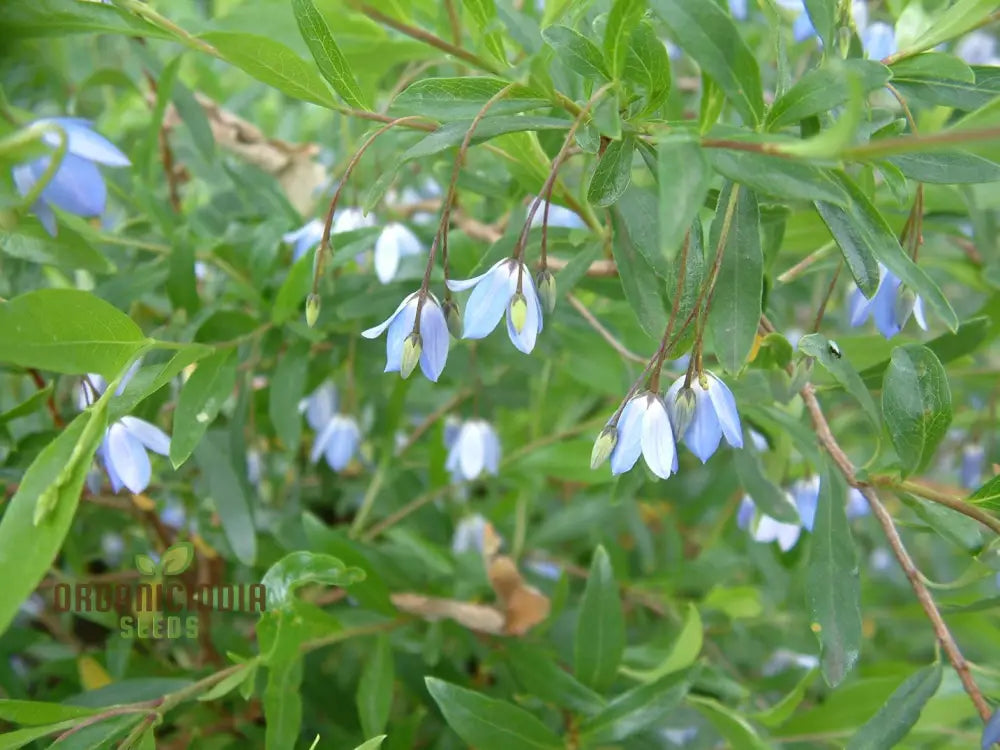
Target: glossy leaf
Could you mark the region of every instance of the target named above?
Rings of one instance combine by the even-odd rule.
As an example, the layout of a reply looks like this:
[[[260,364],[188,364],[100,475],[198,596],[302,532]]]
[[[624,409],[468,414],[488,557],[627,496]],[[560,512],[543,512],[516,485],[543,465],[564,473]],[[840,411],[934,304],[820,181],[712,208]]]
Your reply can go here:
[[[639,21],[644,11],[644,3],[639,0],[615,0],[608,15],[603,41],[604,57],[612,78],[616,80],[620,78],[625,67],[626,59],[629,48],[629,40],[632,29]]]
[[[588,201],[596,206],[607,207],[617,202],[629,185],[635,142],[631,136],[618,141],[611,141],[598,163],[591,180],[588,191]]]
[[[851,739],[847,745],[848,750],[877,750],[894,747],[906,736],[918,720],[924,707],[937,691],[941,683],[943,671],[940,661],[923,668],[906,679],[879,710]]]
[[[703,627],[701,618],[697,608],[693,604],[689,604],[682,627],[665,659],[658,665],[650,669],[643,670],[624,667],[619,671],[631,678],[646,683],[656,682],[667,675],[686,669],[696,661],[701,651],[703,642]]]
[[[608,687],[615,677],[625,646],[625,625],[620,596],[609,558],[603,547],[598,547],[594,554],[577,620],[574,644],[574,670],[577,677],[582,683],[598,690]]]
[[[339,95],[351,106],[361,109],[368,109],[367,98],[356,80],[348,62],[336,43],[323,15],[318,11],[312,0],[290,0],[300,32],[308,47],[322,75]]]
[[[542,36],[546,43],[556,52],[559,59],[575,72],[587,78],[602,80],[608,80],[610,75],[604,63],[604,59],[599,48],[592,42],[578,32],[565,26],[554,25],[542,30]]]
[[[222,349],[200,361],[197,367],[182,388],[175,413],[170,448],[170,458],[175,468],[186,461],[218,414],[223,404],[232,392],[236,382],[237,361],[234,349]]]
[[[664,46],[649,23],[642,21],[633,30],[630,37],[630,44],[623,73],[624,78],[646,89],[646,102],[640,115],[646,115],[656,111],[666,100],[670,93],[672,84],[670,59]]]
[[[769,128],[774,130],[794,124],[811,117],[827,113],[853,96],[846,73],[855,73],[864,93],[883,87],[892,77],[891,71],[879,62],[868,60],[847,60],[838,65],[828,65],[807,72],[787,91],[774,102],[768,112],[767,123]]]
[[[918,345],[908,345],[895,348],[883,380],[882,409],[886,424],[905,473],[918,471],[928,464],[945,434],[952,419],[951,393],[946,372],[938,359],[928,348]]]
[[[820,644],[822,673],[827,683],[832,687],[839,685],[853,668],[859,657],[862,640],[859,579],[855,547],[846,515],[845,504],[846,487],[839,473],[827,462],[822,472],[819,495],[812,534],[813,540],[806,581],[807,602],[812,630]]]
[[[847,197],[826,170],[790,159],[736,150],[716,149],[709,152],[709,158],[716,171],[734,181],[764,194],[787,200],[812,200],[825,201],[840,205],[847,204]]]
[[[770,746],[764,742],[752,725],[738,713],[714,700],[698,696],[689,696],[688,701],[710,721],[718,733],[724,737],[727,742],[727,746],[736,750],[767,750]]]
[[[984,183],[1000,181],[1000,165],[979,156],[956,150],[955,151],[925,152],[895,156],[888,159],[908,177],[915,180],[928,183],[954,184],[967,183]]]
[[[476,116],[485,104],[510,83],[502,79],[485,76],[480,77],[426,78],[415,82],[402,91],[393,101],[393,107],[405,114],[418,114],[439,120],[470,119]],[[492,117],[520,112],[545,106],[549,102],[542,94],[526,86],[517,86],[491,106],[489,112]]]
[[[267,589],[268,609],[289,607],[292,603],[295,591],[303,585],[315,583],[345,587],[364,579],[364,572],[357,568],[347,566],[337,558],[324,554],[302,551],[297,551],[286,555],[268,569],[261,581]]]
[[[823,42],[824,46],[828,49],[834,48],[836,40],[836,20],[838,8],[838,0],[804,0],[805,7],[814,28]]]

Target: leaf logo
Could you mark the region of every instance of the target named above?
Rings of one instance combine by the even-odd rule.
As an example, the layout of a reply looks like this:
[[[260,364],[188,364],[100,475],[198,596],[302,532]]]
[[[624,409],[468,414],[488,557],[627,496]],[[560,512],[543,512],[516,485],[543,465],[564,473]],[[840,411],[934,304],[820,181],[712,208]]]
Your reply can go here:
[[[134,559],[136,567],[142,576],[173,575],[178,575],[184,572],[192,563],[194,556],[194,548],[191,542],[179,542],[168,547],[161,557],[159,564],[150,556],[142,554],[137,554]]]

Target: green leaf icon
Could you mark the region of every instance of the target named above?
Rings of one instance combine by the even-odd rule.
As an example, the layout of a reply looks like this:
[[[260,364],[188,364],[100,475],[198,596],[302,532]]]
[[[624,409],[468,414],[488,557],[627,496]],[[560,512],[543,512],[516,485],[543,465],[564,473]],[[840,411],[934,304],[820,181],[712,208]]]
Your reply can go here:
[[[194,548],[192,543],[188,542],[180,542],[173,545],[166,550],[162,556],[161,561],[161,567],[164,575],[178,575],[187,569],[193,560],[194,556]]]
[[[157,568],[156,562],[149,556],[142,554],[136,554],[134,559],[136,568],[142,575],[151,576],[155,575]]]

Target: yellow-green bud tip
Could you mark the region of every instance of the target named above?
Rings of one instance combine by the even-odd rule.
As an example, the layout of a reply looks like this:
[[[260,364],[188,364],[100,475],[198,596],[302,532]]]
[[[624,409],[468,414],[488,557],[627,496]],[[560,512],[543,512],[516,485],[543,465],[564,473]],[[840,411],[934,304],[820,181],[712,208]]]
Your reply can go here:
[[[527,301],[523,294],[517,292],[512,298],[510,304],[510,314],[511,322],[516,332],[520,333],[523,329],[526,323],[527,313]]]
[[[408,378],[418,364],[422,350],[422,344],[420,335],[412,331],[405,339],[404,338],[400,372],[402,378]]]
[[[607,460],[613,451],[617,443],[618,435],[616,427],[608,424],[602,431],[596,440],[592,449],[591,462],[591,469],[596,469]]]
[[[539,296],[547,312],[549,313],[553,312],[556,304],[557,287],[555,277],[547,270],[541,270],[536,277],[536,284]]]
[[[306,301],[305,315],[307,324],[309,327],[313,327],[317,321],[320,311],[320,299],[318,295],[314,294],[309,294]]]
[[[672,418],[674,431],[678,438],[685,435],[693,420],[695,414],[696,402],[696,398],[694,393],[691,388],[681,388],[677,394],[672,407]]]

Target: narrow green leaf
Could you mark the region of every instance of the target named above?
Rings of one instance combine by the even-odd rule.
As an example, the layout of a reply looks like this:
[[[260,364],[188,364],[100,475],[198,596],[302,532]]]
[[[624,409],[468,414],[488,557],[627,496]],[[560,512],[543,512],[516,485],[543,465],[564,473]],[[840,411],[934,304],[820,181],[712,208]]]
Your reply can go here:
[[[847,204],[847,197],[844,192],[830,175],[829,171],[815,166],[791,159],[744,151],[721,149],[713,149],[708,156],[715,170],[737,183],[745,185],[763,194],[786,200],[812,200],[825,201],[840,205]]]
[[[588,202],[601,207],[611,206],[620,198],[627,188],[631,179],[631,169],[636,140],[629,135],[621,140],[611,142],[598,163],[588,188]]]
[[[791,717],[802,702],[808,689],[819,673],[819,669],[810,669],[788,694],[775,704],[752,715],[753,719],[763,725],[770,728],[781,726]]]
[[[668,98],[672,84],[670,59],[665,47],[649,23],[642,20],[632,32],[623,74],[625,80],[637,84],[646,90],[646,102],[638,117],[643,117],[656,111]]]
[[[600,712],[580,725],[580,738],[588,745],[606,745],[610,743],[617,743],[641,732],[660,722],[678,707],[690,688],[686,674],[674,674],[634,688],[618,696]]]
[[[426,677],[425,682],[430,693],[441,710],[448,724],[464,741],[480,750],[561,750],[564,746],[561,739],[533,715],[510,703],[488,697],[480,693],[465,689],[433,677]]]
[[[235,349],[223,349],[201,360],[181,390],[175,412],[170,448],[170,459],[176,469],[187,459],[218,414],[222,405],[232,392],[236,382],[238,364]]]
[[[955,38],[981,25],[996,8],[996,0],[959,0],[941,13],[929,26],[926,31],[910,44],[904,54],[923,51],[936,47],[941,43]]]
[[[862,638],[860,603],[860,588],[855,548],[847,518],[845,504],[846,487],[840,474],[828,461],[824,461],[813,531],[813,543],[807,571],[806,588],[811,627],[819,642],[821,650],[821,666],[824,678],[831,687],[839,685],[855,665],[859,656]]]
[[[42,289],[23,294],[0,304],[0,362],[68,374],[98,373],[109,379],[118,374],[148,343],[137,325],[126,315],[108,303],[90,293],[73,289]]]
[[[387,636],[381,635],[375,640],[375,646],[369,653],[361,673],[356,696],[357,706],[362,728],[365,735],[375,735],[386,728],[392,704],[395,673],[392,649]]]
[[[269,394],[269,415],[276,432],[286,451],[294,454],[297,450],[301,434],[301,416],[298,409],[298,405],[304,393],[309,360],[310,344],[306,341],[300,340],[292,343],[278,361],[271,383]]]
[[[209,702],[217,700],[227,695],[242,685],[247,678],[254,671],[249,664],[237,670],[215,685],[210,690],[198,697],[198,700],[202,702]]]
[[[880,429],[879,411],[860,375],[843,355],[834,355],[830,342],[824,335],[816,333],[802,337],[797,346],[798,350],[807,355],[816,358],[820,363],[858,402],[874,428]]]
[[[655,340],[661,337],[667,323],[667,316],[664,304],[665,284],[644,256],[650,253],[658,253],[658,244],[648,244],[649,229],[655,230],[656,222],[636,222],[636,212],[628,206],[630,199],[628,195],[612,209],[612,225],[614,234],[613,253],[620,280],[626,299],[634,311],[643,330]],[[655,201],[650,204],[655,208]]]
[[[866,295],[870,296],[878,286],[872,283],[872,275],[877,279],[877,273],[869,273],[870,255],[882,263],[907,286],[923,299],[953,332],[958,328],[958,318],[949,302],[935,282],[906,254],[888,223],[853,180],[841,172],[837,177],[852,201],[846,209],[832,204],[817,202],[816,207],[844,255],[858,285]]]
[[[891,74],[889,68],[874,60],[847,60],[835,65],[827,65],[807,72],[787,91],[775,101],[768,113],[767,121],[770,131],[798,123],[807,118],[827,113],[853,96],[847,73],[855,73],[865,93],[881,88],[889,81]]]
[[[113,273],[116,267],[109,261],[82,236],[66,226],[60,226],[58,235],[54,237],[49,235],[35,219],[25,219],[18,224],[15,231],[0,230],[0,252],[12,257],[38,264],[50,265],[68,270],[81,269],[103,274]]]
[[[756,196],[749,190],[728,182],[719,197],[717,213],[711,229],[708,251],[713,256],[720,243],[723,229],[729,216],[728,231],[707,325],[720,363],[729,372],[739,372],[752,348],[761,314],[763,279],[763,259],[760,238],[760,219]]]
[[[413,83],[401,92],[393,101],[393,109],[405,114],[418,114],[442,121],[474,118],[486,103],[511,83],[500,78],[482,76],[476,77],[441,78],[424,78]],[[503,98],[492,105],[489,111],[491,117],[516,113],[549,105],[549,101],[543,94],[529,87],[518,85],[511,89]]]
[[[688,696],[687,701],[706,717],[727,742],[726,746],[732,750],[771,750],[771,746],[764,741],[749,722],[740,714],[714,700],[698,696]]]
[[[604,59],[599,49],[588,39],[575,30],[565,26],[554,25],[543,29],[542,36],[546,43],[557,53],[558,59],[564,62],[570,69],[587,78],[603,80],[608,80],[610,75],[604,64]]]
[[[497,31],[491,30],[495,25],[497,14],[494,0],[464,0],[464,6],[470,12],[478,27],[483,44],[497,60],[505,64],[507,63],[506,55],[503,42],[503,35]]]
[[[30,396],[20,403],[0,414],[0,426],[9,422],[31,414],[43,408],[53,392],[54,384],[50,382],[43,388],[32,393]]]
[[[906,679],[879,710],[851,739],[847,746],[847,750],[880,750],[894,747],[903,740],[918,720],[924,707],[937,691],[941,683],[943,672],[941,662],[937,662],[921,669]]]
[[[945,184],[984,183],[1000,181],[1000,165],[985,158],[958,150],[950,151],[930,151],[889,157],[888,161],[900,169],[907,177],[921,182]]]
[[[349,64],[334,39],[330,28],[311,0],[290,0],[300,32],[310,51],[322,75],[339,95],[351,106],[361,109],[370,109],[365,95],[354,76]]]
[[[651,0],[650,6],[672,33],[674,38],[696,61],[704,73],[708,74],[726,94],[747,125],[757,126],[762,122],[764,110],[762,88],[759,70],[754,54],[748,47],[728,13],[716,3],[703,0]]]
[[[987,481],[966,499],[967,502],[987,509],[996,514],[1000,514],[1000,473]]]
[[[95,708],[83,707],[36,701],[3,699],[0,703],[0,719],[16,724],[31,726],[61,722],[70,719],[84,718],[98,712]]]
[[[371,738],[355,748],[355,750],[378,750],[387,736],[383,734]]]
[[[689,603],[687,612],[681,630],[666,657],[661,663],[651,669],[642,670],[622,667],[620,671],[628,677],[646,683],[657,682],[666,676],[686,669],[694,663],[701,651],[703,640],[703,630],[702,621],[698,610],[694,605]]]
[[[831,50],[836,47],[836,20],[838,0],[804,0],[806,10],[814,28],[821,39],[826,49]]]
[[[557,706],[571,709],[586,714],[592,714],[601,710],[605,704],[601,696],[579,682],[567,671],[557,665],[552,656],[533,646],[516,641],[507,646],[506,663],[510,668],[518,684],[527,692]]]
[[[263,699],[265,723],[265,750],[284,750],[295,747],[300,735],[303,711],[301,689],[303,670],[303,661],[299,650],[305,633],[305,626],[294,621],[292,616],[284,612],[264,615],[269,619],[258,624],[258,637],[267,667],[267,678]]]
[[[317,583],[341,587],[346,587],[365,578],[364,572],[354,567],[348,567],[340,560],[329,555],[304,551],[296,551],[286,555],[270,567],[261,580],[267,590],[268,610],[290,607],[294,601],[294,594],[297,589],[306,584]]]
[[[199,442],[195,451],[195,457],[207,485],[203,500],[211,500],[218,512],[226,539],[237,558],[246,565],[252,565],[256,557],[257,548],[255,527],[243,483],[237,474],[228,451],[228,438],[223,432],[209,432]]]
[[[785,492],[767,477],[759,456],[751,450],[743,450],[733,452],[734,467],[743,487],[760,511],[775,519],[784,523],[799,523],[800,519],[794,503],[790,503]]]
[[[712,174],[704,151],[694,139],[682,136],[669,136],[657,143],[657,164],[659,199],[658,211],[660,235],[659,240],[660,254],[671,262],[678,257],[684,238],[705,202],[712,179]]]
[[[613,79],[618,80],[622,75],[624,69],[629,48],[629,39],[632,30],[639,21],[644,11],[644,3],[640,0],[615,0],[608,15],[603,42],[604,57]]]
[[[919,345],[908,345],[895,348],[883,380],[882,409],[886,424],[905,473],[919,471],[927,465],[944,436],[952,418],[951,394],[947,374],[938,359],[929,348]]]
[[[577,621],[574,645],[574,661],[576,677],[583,683],[597,690],[606,689],[615,678],[625,645],[625,622],[618,587],[607,552],[600,546],[595,550]]]

